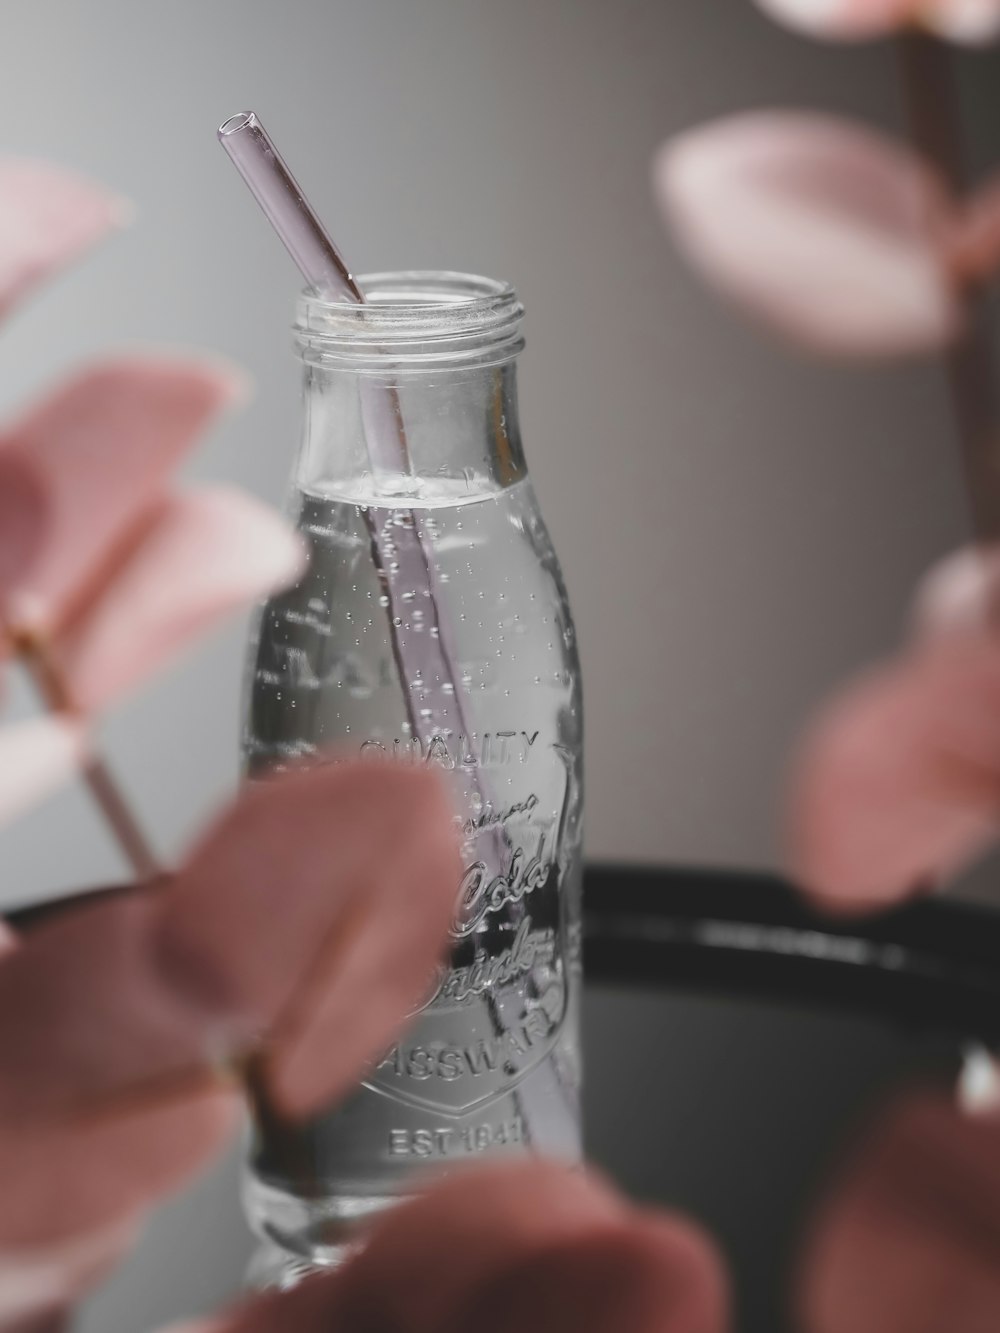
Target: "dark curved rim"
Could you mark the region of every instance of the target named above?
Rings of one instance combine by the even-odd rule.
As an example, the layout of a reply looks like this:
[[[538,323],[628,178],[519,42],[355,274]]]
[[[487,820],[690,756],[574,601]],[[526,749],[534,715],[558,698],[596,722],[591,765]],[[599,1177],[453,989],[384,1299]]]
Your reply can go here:
[[[687,868],[591,864],[584,874],[584,955],[586,984],[769,1002],[793,1009],[814,1008],[863,1016],[915,1030],[1000,1047],[1000,912],[942,898],[925,899],[881,915],[847,920],[827,918],[811,910],[789,882],[763,873]],[[111,888],[15,911],[8,918],[15,929],[26,931],[71,909],[127,888]]]
[[[812,911],[789,883],[765,874],[689,869],[591,865],[584,875],[584,955],[587,984],[622,986],[772,1002],[795,1008],[811,1007],[871,1017],[913,1029],[991,1045],[1000,1044],[1000,912],[941,898],[922,900],[877,917],[828,919]]]

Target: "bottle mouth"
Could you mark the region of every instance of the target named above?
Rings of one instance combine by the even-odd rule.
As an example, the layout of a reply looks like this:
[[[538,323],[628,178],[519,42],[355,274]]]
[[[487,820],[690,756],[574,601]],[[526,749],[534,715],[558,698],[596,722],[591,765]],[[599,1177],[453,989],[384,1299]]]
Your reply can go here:
[[[524,310],[513,287],[508,283],[476,275],[442,271],[404,271],[360,275],[356,279],[366,298],[365,304],[325,299],[308,290],[299,297],[295,330],[297,344],[307,360],[348,361],[373,368],[391,363],[395,366],[452,363],[494,364],[514,357],[523,345],[520,330]]]

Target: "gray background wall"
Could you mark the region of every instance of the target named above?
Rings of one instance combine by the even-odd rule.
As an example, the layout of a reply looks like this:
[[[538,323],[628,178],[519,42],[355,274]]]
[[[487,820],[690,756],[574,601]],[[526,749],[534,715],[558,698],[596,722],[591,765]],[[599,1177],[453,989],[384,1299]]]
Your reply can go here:
[[[7,8],[0,38],[0,122],[11,150],[50,157],[103,178],[138,204],[137,224],[45,294],[3,331],[0,409],[10,407],[80,358],[133,341],[213,348],[248,368],[258,387],[252,406],[212,436],[190,467],[191,477],[235,479],[260,496],[280,501],[296,430],[298,384],[287,336],[294,275],[213,139],[217,123],[252,104],[277,136],[356,267],[454,267],[510,277],[528,305],[522,415],[532,471],[567,574],[578,622],[588,691],[588,850],[593,857],[766,866],[779,861],[778,801],[784,757],[805,715],[836,680],[893,642],[908,591],[921,568],[963,535],[964,514],[941,383],[929,367],[850,372],[788,355],[723,310],[679,264],[654,212],[648,182],[650,156],[666,134],[742,106],[808,104],[895,123],[891,68],[885,49],[825,49],[779,33],[745,0],[502,0],[174,0],[166,6],[123,0],[39,0]],[[635,1188],[698,1207],[737,1243],[754,1230],[769,1176],[738,1175],[761,1152],[735,1134],[734,1104],[770,1124],[848,1105],[899,1053],[849,1024],[823,1028],[824,1066],[812,1079],[794,1079],[818,1038],[793,1016],[750,1017],[694,1000],[653,1012],[619,997],[591,1001],[591,1127],[598,1152]],[[121,711],[106,726],[107,747],[165,855],[177,849],[234,782],[242,627],[235,625]],[[247,1250],[235,1209],[231,1163],[157,1221],[133,1265],[98,1302],[87,1329],[124,1333],[211,1303],[235,1284]],[[122,873],[81,793],[67,793],[1,836],[2,899],[9,904]],[[984,126],[992,103],[989,56],[966,61],[974,122]],[[714,1117],[734,1156],[691,1146],[690,1124]],[[653,1138],[641,1151],[627,1145],[643,1113]],[[757,1193],[752,1207],[725,1203],[744,1185]],[[815,1140],[802,1134],[801,1157],[815,1156]]]

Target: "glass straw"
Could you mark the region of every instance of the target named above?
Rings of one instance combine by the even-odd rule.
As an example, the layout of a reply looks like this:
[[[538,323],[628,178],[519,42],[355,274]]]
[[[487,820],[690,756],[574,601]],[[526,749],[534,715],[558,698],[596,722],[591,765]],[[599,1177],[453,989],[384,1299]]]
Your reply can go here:
[[[334,243],[254,112],[250,111],[231,116],[218,130],[219,140],[309,285],[319,294],[337,299],[362,303],[364,297]]]
[[[300,271],[307,285],[321,298],[362,304],[366,299],[338,249],[254,111],[244,111],[229,118],[218,129],[219,140]],[[395,390],[369,385],[362,390],[362,412],[372,473],[408,474],[411,470]]]

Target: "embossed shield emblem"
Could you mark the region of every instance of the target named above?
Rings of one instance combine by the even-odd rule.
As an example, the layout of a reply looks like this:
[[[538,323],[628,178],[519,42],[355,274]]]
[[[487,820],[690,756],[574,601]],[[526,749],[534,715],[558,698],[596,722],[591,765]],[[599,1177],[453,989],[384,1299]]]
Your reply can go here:
[[[456,947],[434,995],[399,1042],[383,1058],[367,1078],[366,1087],[399,1101],[456,1117],[511,1090],[554,1049],[567,1014],[568,980],[560,859],[566,817],[569,773],[557,746],[551,746],[534,757],[536,781],[508,804],[488,807],[467,824],[468,865],[459,889],[454,930]]]

